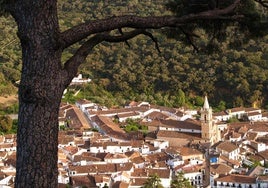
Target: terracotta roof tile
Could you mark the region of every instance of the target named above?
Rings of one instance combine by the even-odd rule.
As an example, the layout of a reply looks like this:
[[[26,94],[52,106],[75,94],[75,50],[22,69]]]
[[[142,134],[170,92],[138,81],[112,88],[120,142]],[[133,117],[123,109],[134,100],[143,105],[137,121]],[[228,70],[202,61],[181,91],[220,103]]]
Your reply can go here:
[[[201,123],[198,121],[188,120],[184,121],[168,120],[160,120],[162,126],[171,127],[173,127],[179,129],[179,128],[184,129],[188,129],[201,130]]]
[[[224,161],[227,162],[228,166],[230,163],[230,165],[234,165],[239,166],[241,163],[241,161],[233,160],[234,159],[229,159],[226,157],[222,155],[219,157],[219,159]]]
[[[173,131],[166,131],[160,130],[159,132],[158,130],[157,137],[157,138],[161,138],[165,137],[172,138],[180,138],[197,140],[201,140],[201,134],[191,133],[185,133]]]
[[[230,172],[231,172],[233,168],[224,164],[212,164],[210,167],[210,171],[215,174],[223,175],[230,174]]]
[[[114,183],[111,188],[128,188],[129,186],[129,184],[121,181],[118,181]]]
[[[258,134],[253,132],[248,132],[246,136],[247,140],[255,140],[257,138]]]
[[[222,112],[217,112],[213,113],[213,116],[224,116],[229,114],[225,111],[220,111]]]
[[[127,113],[135,111],[138,112],[144,112],[148,110],[148,108],[146,107],[134,107],[130,108],[121,108],[115,109],[105,110],[93,112],[90,113],[95,114],[101,116],[111,116],[121,114]]]
[[[6,158],[5,163],[7,165],[13,165],[11,166],[16,167],[16,152],[14,152]]]
[[[85,173],[95,174],[100,173],[104,174],[107,173],[111,173],[116,172],[116,168],[114,164],[100,164],[96,165],[98,164],[94,165],[78,166],[69,166],[69,168],[71,171],[75,171],[78,173],[76,174]]]
[[[215,179],[215,181],[223,182],[236,183],[247,183],[252,184],[256,183],[256,177],[253,177],[241,175],[235,175],[231,174],[233,175],[228,175]]]
[[[71,184],[75,187],[88,185],[87,186],[93,187],[97,185],[96,184],[94,178],[91,176],[74,176],[70,178]]]
[[[108,153],[105,157],[104,159],[117,159],[128,158],[125,154],[117,153],[116,154]]]
[[[164,119],[168,118],[168,116],[160,112],[154,111],[150,113],[146,116],[144,117],[147,118],[148,118],[152,120],[157,119],[157,120]]]
[[[182,167],[183,172],[186,173],[200,172],[201,169],[203,169],[203,165],[192,165],[190,166],[186,166]]]
[[[134,151],[127,151],[129,152],[125,152],[125,155],[129,157],[131,159],[135,159],[133,158],[140,157],[141,156],[140,152]]]
[[[161,169],[145,168],[135,168],[131,175],[133,177],[146,177],[146,178],[150,176],[151,175],[157,174],[160,178],[166,178],[166,179],[170,178],[171,173],[170,169],[166,168],[168,169]]]
[[[199,155],[203,155],[203,153],[198,150],[194,148],[184,147],[182,147],[178,150],[180,155],[185,156]]]
[[[130,171],[133,167],[133,163],[129,162],[127,163],[123,163],[117,164],[119,163],[115,164],[116,168],[117,173],[118,172],[123,171]]]
[[[246,109],[242,107],[238,107],[236,108],[228,109],[232,112],[230,113],[239,112],[244,112],[245,110]]]
[[[217,147],[219,149],[229,152],[229,153],[239,148],[239,147],[234,144],[231,142],[224,142],[220,143]]]
[[[268,112],[263,112],[262,115],[262,117],[268,117]]]
[[[169,159],[169,157],[166,153],[162,152],[157,152],[159,153],[149,154],[145,157],[146,161],[149,161],[151,163],[156,161],[158,162],[163,161],[167,161],[165,160]]]
[[[103,161],[101,159],[96,157],[90,156],[76,155],[75,154],[73,162],[88,161],[92,162],[92,161],[96,162]]]
[[[146,176],[147,177],[139,178],[131,178],[130,185],[131,186],[143,186],[147,180],[148,177]]]
[[[140,156],[138,157],[132,158],[130,159],[132,163],[133,162],[135,164],[140,164],[145,162],[145,161],[144,157]]]
[[[262,176],[258,176],[257,179],[259,181],[266,181],[267,183],[268,179],[268,175],[260,175]]]
[[[258,154],[266,160],[268,160],[268,150],[264,150],[266,151],[262,151],[258,153]]]

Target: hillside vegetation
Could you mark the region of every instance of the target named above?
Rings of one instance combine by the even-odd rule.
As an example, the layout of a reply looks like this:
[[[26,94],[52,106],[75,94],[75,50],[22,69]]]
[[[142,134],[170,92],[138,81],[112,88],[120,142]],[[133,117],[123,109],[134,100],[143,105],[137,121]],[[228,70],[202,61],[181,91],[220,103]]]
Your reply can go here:
[[[70,101],[74,100],[73,89],[82,91],[75,97],[81,97],[110,106],[123,104],[128,100],[144,100],[156,104],[177,107],[183,105],[202,105],[202,97],[207,94],[211,103],[220,110],[235,106],[253,106],[266,107],[268,99],[268,35],[261,38],[245,38],[243,33],[235,33],[231,26],[226,32],[227,40],[219,41],[216,50],[196,53],[191,45],[186,45],[187,41],[181,40],[177,41],[172,37],[167,37],[166,30],[152,31],[157,39],[161,53],[156,50],[155,43],[148,38],[139,36],[125,43],[114,44],[104,43],[95,48],[94,53],[90,55],[80,69],[81,74],[94,80],[89,84],[71,88],[63,100]],[[93,0],[86,1],[82,0],[66,1],[61,0],[58,5],[59,9],[60,26],[63,30],[89,19],[97,19],[109,16],[125,14],[156,15],[170,14],[163,5],[163,1],[155,0],[148,1],[144,0],[132,0],[112,1],[106,0],[101,2]],[[19,41],[16,35],[16,27],[14,21],[10,18],[0,17],[0,96],[11,95],[17,93],[16,82],[20,79],[21,61],[21,55]],[[64,53],[62,62],[71,56],[77,46],[73,46]],[[200,46],[209,39],[205,34],[197,41]],[[204,33],[200,28],[199,33]]]

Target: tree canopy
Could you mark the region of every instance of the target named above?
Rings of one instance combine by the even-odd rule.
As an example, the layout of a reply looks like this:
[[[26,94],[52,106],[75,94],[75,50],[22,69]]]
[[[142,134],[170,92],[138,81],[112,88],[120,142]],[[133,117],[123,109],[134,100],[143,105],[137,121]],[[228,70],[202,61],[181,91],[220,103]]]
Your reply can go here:
[[[156,174],[152,175],[150,175],[144,184],[143,188],[163,188],[163,184],[162,186],[161,181],[158,175]]]
[[[193,188],[193,186],[192,186],[190,181],[184,177],[184,173],[182,172],[178,172],[175,176],[175,177],[171,182],[171,188]]]
[[[13,121],[12,120],[9,116],[0,116],[0,132],[3,133],[7,132],[11,130]]]

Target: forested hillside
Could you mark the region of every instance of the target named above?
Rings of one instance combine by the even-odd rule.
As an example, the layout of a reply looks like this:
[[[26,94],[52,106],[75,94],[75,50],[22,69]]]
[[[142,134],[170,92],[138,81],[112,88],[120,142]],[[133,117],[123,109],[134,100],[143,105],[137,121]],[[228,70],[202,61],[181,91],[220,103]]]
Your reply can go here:
[[[236,106],[249,106],[256,105],[260,107],[266,107],[268,99],[268,35],[261,38],[247,38],[241,33],[236,33],[231,26],[226,32],[227,40],[220,41],[214,46],[212,51],[203,51],[195,52],[192,46],[183,40],[176,41],[173,37],[167,37],[165,30],[154,32],[154,36],[158,39],[158,43],[161,53],[156,50],[155,43],[149,38],[140,36],[125,43],[113,44],[104,43],[96,47],[93,54],[89,56],[79,71],[86,77],[90,77],[93,81],[89,84],[75,89],[81,89],[80,97],[87,98],[96,102],[111,105],[123,103],[127,100],[144,100],[157,104],[177,107],[181,105],[200,105],[200,97],[207,94],[211,103],[221,109]],[[94,0],[86,0],[65,1],[61,0],[59,4],[60,25],[63,30],[82,22],[88,18],[93,19],[101,18],[108,15],[134,14],[145,15],[157,15],[170,14],[161,0],[132,0],[112,1],[106,0],[101,2]],[[16,35],[15,23],[9,18],[0,17],[0,96],[13,94],[17,92],[15,86],[20,77],[21,63],[21,55],[19,41]],[[200,47],[208,41],[208,37],[203,34],[197,41]],[[63,61],[72,55],[74,47],[64,53]],[[67,94],[65,100],[73,98]],[[202,34],[202,30],[197,31]]]

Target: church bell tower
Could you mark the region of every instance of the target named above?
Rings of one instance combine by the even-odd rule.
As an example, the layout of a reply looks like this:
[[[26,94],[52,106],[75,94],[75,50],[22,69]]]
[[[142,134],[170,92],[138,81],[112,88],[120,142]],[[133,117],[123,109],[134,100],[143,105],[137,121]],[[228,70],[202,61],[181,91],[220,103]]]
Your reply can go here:
[[[207,142],[211,142],[209,143],[213,144],[219,141],[219,133],[218,129],[213,120],[212,113],[212,109],[209,105],[208,100],[206,95],[205,97],[204,104],[200,111],[201,113],[201,133],[202,139],[203,139]]]

